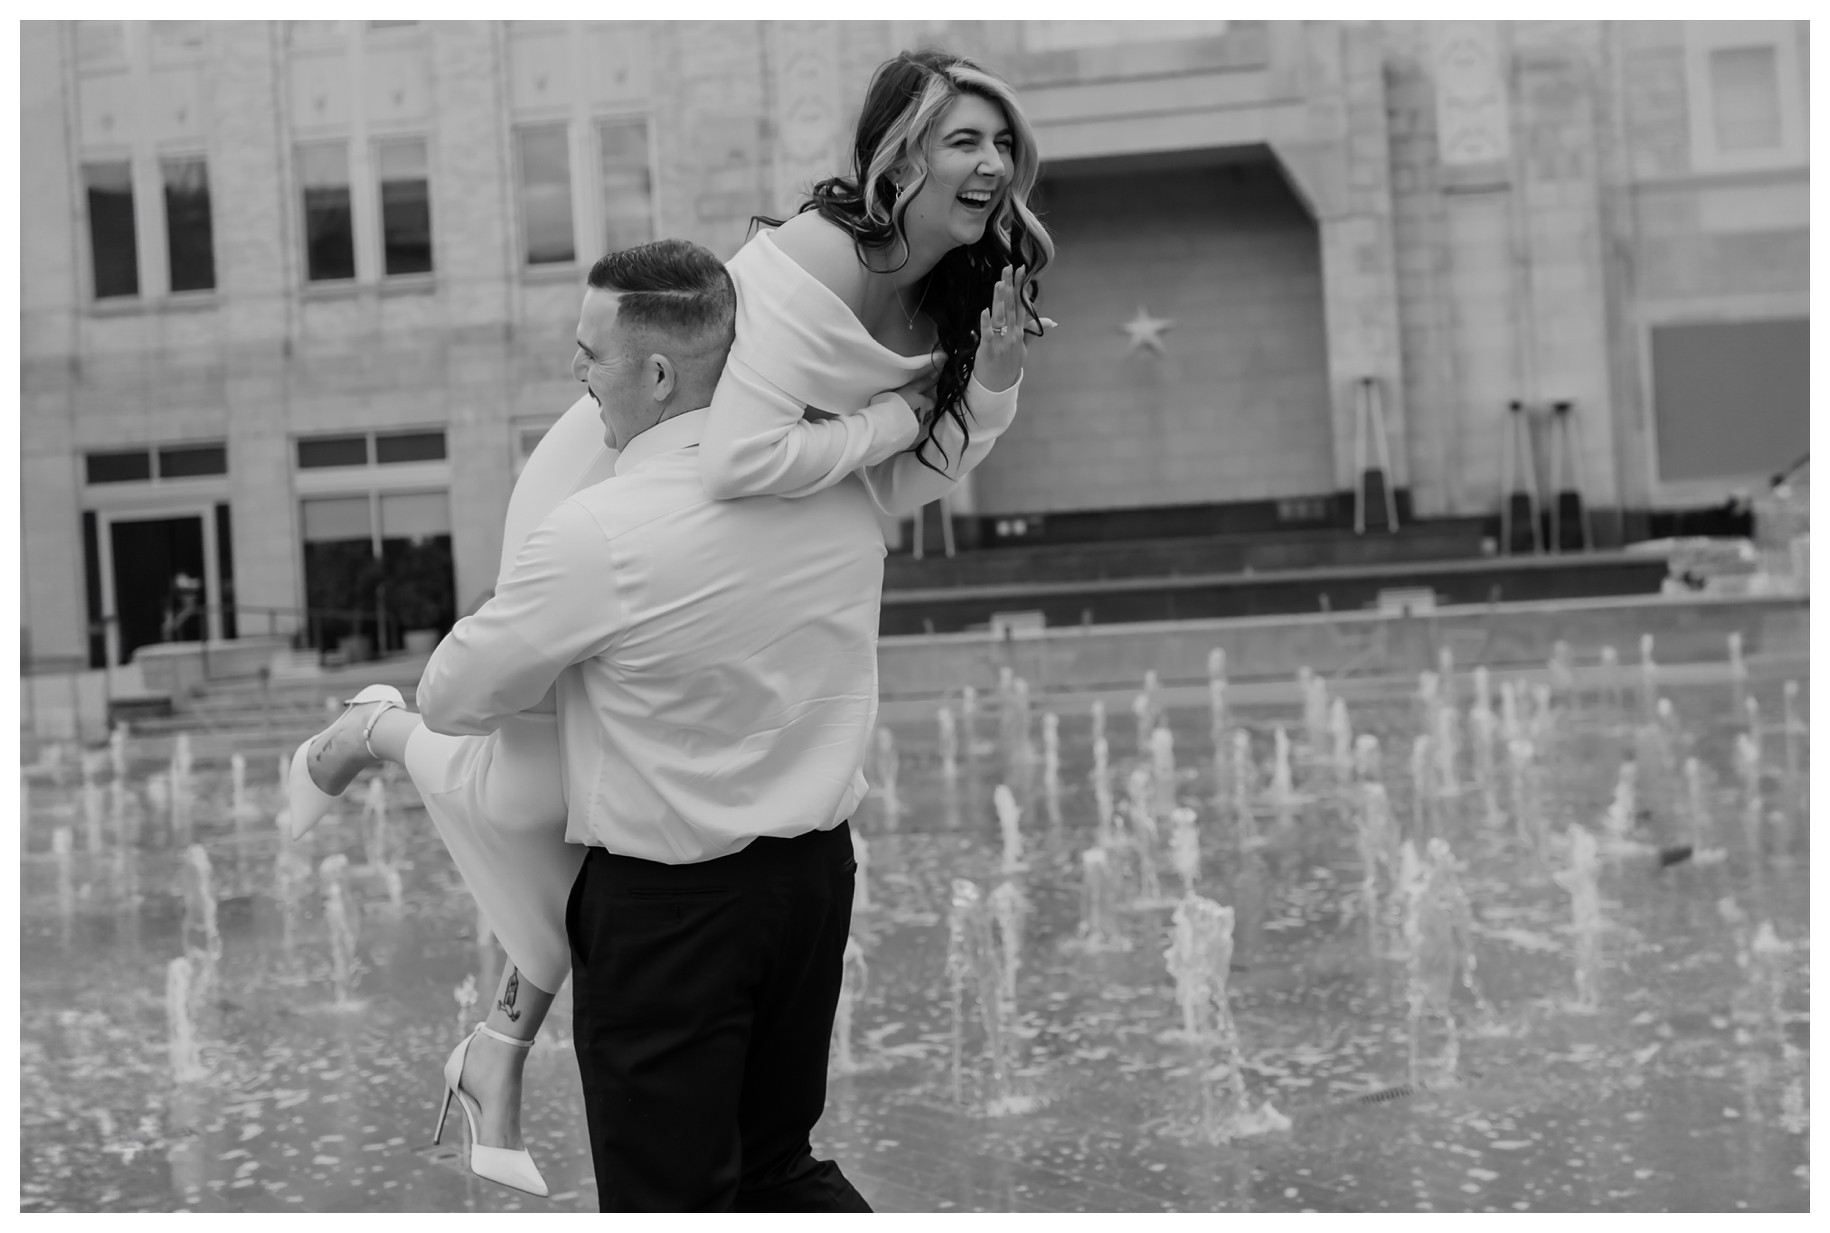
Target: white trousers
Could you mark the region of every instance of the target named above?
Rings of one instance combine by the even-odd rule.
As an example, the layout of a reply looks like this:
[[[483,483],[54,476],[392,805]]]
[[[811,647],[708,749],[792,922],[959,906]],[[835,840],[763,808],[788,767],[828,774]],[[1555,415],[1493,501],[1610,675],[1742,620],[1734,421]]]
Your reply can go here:
[[[510,960],[528,981],[544,992],[556,993],[571,969],[565,921],[566,902],[588,849],[565,842],[566,820],[555,714],[530,712],[513,716],[489,736],[447,736],[419,727],[406,743],[405,766],[458,870]]]
[[[564,917],[566,904],[587,848],[565,843],[566,817],[556,719],[551,692],[540,708],[511,717],[496,732],[480,737],[451,737],[419,728],[408,741],[404,764],[455,864],[512,963],[541,991],[556,993],[571,969]],[[597,407],[589,396],[580,396],[543,437],[518,478],[506,514],[498,578],[508,576],[523,540],[567,496],[613,475],[616,453],[606,447]]]

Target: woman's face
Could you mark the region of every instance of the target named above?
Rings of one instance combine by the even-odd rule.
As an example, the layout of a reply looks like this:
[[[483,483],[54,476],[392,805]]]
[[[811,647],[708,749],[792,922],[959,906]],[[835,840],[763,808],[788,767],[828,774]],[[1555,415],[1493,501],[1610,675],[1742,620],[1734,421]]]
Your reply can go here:
[[[929,175],[903,217],[911,246],[918,248],[937,246],[946,249],[979,241],[1013,175],[1013,134],[1000,106],[975,94],[961,94],[947,107],[925,150]]]

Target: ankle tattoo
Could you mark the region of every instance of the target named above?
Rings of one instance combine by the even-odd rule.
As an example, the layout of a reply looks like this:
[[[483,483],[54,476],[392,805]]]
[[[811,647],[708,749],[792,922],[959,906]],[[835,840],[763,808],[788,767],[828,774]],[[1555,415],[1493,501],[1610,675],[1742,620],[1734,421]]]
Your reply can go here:
[[[503,993],[496,1005],[512,1023],[519,1020],[520,1012],[514,1008],[518,992],[519,982],[518,971],[511,963]]]

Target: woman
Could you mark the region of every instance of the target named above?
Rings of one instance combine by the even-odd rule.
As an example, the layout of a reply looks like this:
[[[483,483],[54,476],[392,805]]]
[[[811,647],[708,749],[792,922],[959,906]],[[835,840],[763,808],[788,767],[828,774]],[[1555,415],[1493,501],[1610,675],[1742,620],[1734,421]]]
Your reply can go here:
[[[1009,85],[962,57],[928,51],[903,54],[878,68],[855,131],[853,176],[822,180],[797,216],[758,233],[728,265],[739,292],[736,338],[714,400],[700,460],[712,496],[806,495],[858,471],[884,511],[907,515],[951,489],[985,455],[1014,412],[1029,325],[1052,324],[1034,314],[1034,277],[1052,260],[1052,243],[1026,203],[1039,169],[1034,139]],[[370,686],[330,727],[299,748],[290,775],[294,834],[302,834],[363,768],[385,760],[406,765],[452,855],[509,957],[495,1007],[447,1061],[445,1112],[455,1097],[471,1130],[472,1171],[538,1195],[546,1191],[518,1133],[521,1074],[527,1050],[570,966],[562,914],[583,850],[566,844],[552,699],[485,738],[449,737],[427,731],[390,686]],[[582,399],[541,442],[516,488],[505,529],[504,572],[526,533],[570,493],[609,474],[593,401]],[[593,362],[580,351],[573,373],[591,386]]]

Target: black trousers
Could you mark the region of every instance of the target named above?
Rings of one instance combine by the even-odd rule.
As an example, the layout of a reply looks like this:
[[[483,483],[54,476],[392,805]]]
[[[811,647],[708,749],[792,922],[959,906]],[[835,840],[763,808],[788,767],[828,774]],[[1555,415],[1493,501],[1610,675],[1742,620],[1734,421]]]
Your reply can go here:
[[[809,1134],[824,1110],[828,1056],[856,874],[848,824],[790,839],[760,838],[732,856],[690,865],[666,865],[591,849],[569,897],[566,919],[573,960],[574,1031],[602,1211],[871,1211],[834,1162],[813,1159]]]

